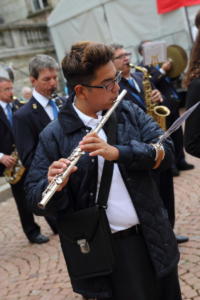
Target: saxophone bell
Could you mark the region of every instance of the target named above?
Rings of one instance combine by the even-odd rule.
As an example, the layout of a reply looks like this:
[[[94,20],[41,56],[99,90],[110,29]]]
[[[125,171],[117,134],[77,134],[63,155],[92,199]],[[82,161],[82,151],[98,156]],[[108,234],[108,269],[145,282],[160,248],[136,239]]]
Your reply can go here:
[[[154,107],[153,112],[153,117],[154,119],[159,125],[163,130],[166,130],[166,117],[170,115],[170,111],[166,106],[160,105],[158,105]]]
[[[160,105],[158,105],[154,107],[154,112],[159,116],[167,117],[170,113],[170,111],[166,106]]]
[[[153,117],[153,118],[159,125],[163,130],[166,130],[166,118],[170,113],[170,111],[166,106],[162,105],[158,105],[152,102],[151,98],[152,88],[150,80],[151,76],[149,73],[147,68],[139,66],[137,66],[131,63],[129,63],[130,68],[134,68],[139,71],[143,73],[143,84],[145,99],[147,113]]]

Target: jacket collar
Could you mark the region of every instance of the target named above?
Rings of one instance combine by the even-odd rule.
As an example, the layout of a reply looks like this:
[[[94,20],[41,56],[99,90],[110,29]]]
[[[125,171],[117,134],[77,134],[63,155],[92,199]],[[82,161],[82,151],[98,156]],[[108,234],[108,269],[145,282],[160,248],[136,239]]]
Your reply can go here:
[[[82,128],[85,128],[85,126],[81,119],[78,116],[78,115],[74,109],[72,104],[74,99],[75,94],[72,94],[67,100],[63,107],[62,108],[58,116],[58,119],[65,133],[68,134],[78,130]]]

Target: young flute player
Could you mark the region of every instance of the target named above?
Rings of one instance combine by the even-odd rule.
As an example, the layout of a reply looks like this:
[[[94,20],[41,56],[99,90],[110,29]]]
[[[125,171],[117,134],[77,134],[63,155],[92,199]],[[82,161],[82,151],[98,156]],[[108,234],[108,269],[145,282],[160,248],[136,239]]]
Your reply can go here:
[[[60,239],[74,291],[83,295],[88,298],[115,300],[180,300],[181,296],[177,272],[179,257],[176,240],[170,225],[167,213],[163,205],[151,174],[152,168],[167,168],[171,163],[173,147],[170,139],[166,139],[161,147],[154,146],[163,132],[150,116],[146,115],[139,107],[123,99],[104,127],[97,133],[87,134],[91,129],[95,128],[107,110],[109,110],[118,96],[120,75],[113,64],[113,52],[110,47],[100,43],[90,42],[81,42],[72,45],[70,52],[65,56],[62,63],[63,73],[74,92],[68,100],[59,115],[58,120],[51,123],[40,135],[40,140],[33,163],[27,177],[26,188],[29,204],[34,213],[41,215],[53,214],[57,217]],[[91,231],[95,221],[95,216],[91,213],[90,217],[82,223],[82,215],[86,211],[98,211],[93,209],[102,195],[102,181],[108,186],[106,204],[102,208],[105,212],[109,226],[109,240],[105,243],[100,243],[99,249],[94,250],[93,246],[98,236],[87,240],[87,233]],[[76,166],[72,168],[71,173],[62,184],[43,210],[38,207],[43,192],[50,182],[68,166],[70,162],[67,158],[78,145],[84,153]],[[112,261],[111,268],[97,273],[98,257],[110,241],[112,248]],[[71,246],[69,241],[70,231],[74,234],[80,231],[85,223],[89,224],[84,236],[77,237],[77,244],[73,243],[74,251],[67,255]],[[104,167],[108,162],[113,166],[112,175],[104,174]],[[106,252],[104,261],[102,257],[101,265],[106,264]],[[89,257],[93,257],[95,263],[90,263]],[[78,216],[74,224],[73,216]],[[89,262],[81,269],[85,261]],[[83,261],[80,257],[82,252]]]

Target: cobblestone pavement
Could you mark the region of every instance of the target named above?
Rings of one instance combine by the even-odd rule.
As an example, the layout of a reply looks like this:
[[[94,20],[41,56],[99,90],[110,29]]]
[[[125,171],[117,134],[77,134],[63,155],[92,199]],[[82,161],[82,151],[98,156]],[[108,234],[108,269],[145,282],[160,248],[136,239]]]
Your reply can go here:
[[[60,248],[58,237],[52,234],[47,224],[42,217],[37,217],[37,222],[42,226],[42,232],[50,236],[50,242],[42,245],[30,244],[26,239],[21,229],[14,201],[11,197],[9,200],[0,203],[0,300],[69,300],[82,299],[79,295],[73,293],[67,273],[65,263]],[[188,161],[195,164],[195,170],[181,172],[181,176],[175,178],[176,206],[177,221],[176,224],[176,233],[186,235],[190,237],[190,242],[180,245],[181,258],[179,269],[183,298],[185,300],[200,300],[200,179],[200,160],[188,156]]]

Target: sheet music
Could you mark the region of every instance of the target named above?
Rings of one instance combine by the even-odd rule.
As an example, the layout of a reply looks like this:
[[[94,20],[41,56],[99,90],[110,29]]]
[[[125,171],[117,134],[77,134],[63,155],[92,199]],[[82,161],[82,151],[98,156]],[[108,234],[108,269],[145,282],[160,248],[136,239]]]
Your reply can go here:
[[[165,41],[156,41],[154,42],[148,42],[143,45],[143,50],[144,64],[147,65],[154,65],[165,62],[167,59],[167,46]]]

